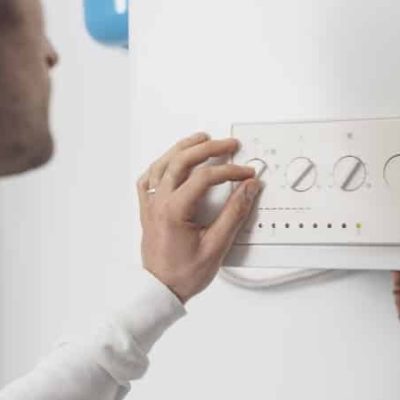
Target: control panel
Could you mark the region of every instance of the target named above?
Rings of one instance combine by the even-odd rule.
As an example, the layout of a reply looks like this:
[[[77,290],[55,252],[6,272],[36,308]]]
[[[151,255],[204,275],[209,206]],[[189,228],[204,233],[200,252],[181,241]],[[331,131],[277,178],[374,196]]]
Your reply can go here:
[[[400,119],[365,120],[300,123],[239,124],[232,126],[232,136],[240,140],[242,149],[232,158],[234,163],[253,166],[264,185],[264,189],[249,220],[240,233],[236,245],[278,245],[282,244],[307,245],[400,245]]]

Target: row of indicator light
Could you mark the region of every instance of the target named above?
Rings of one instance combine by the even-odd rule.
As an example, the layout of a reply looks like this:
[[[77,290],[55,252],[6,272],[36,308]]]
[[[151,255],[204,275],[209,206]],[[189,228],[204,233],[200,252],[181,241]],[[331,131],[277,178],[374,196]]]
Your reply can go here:
[[[343,223],[339,226],[343,229],[346,229],[350,226],[346,223]],[[282,226],[287,229],[290,229],[292,225],[290,223],[286,223]],[[313,223],[311,228],[316,229],[320,227],[321,226],[317,223]],[[360,223],[356,223],[355,226],[358,230],[362,229],[362,224]],[[273,223],[272,222],[271,227],[273,229],[277,229],[279,224]],[[305,228],[305,224],[303,223],[299,223],[297,227],[301,229]],[[329,229],[331,229],[335,226],[331,223],[329,223],[325,226]],[[259,222],[258,226],[260,229],[264,228],[264,224]]]

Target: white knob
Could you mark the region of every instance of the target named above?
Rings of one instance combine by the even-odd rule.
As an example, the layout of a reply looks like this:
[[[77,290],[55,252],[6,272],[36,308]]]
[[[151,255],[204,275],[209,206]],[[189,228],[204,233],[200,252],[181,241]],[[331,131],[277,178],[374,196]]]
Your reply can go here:
[[[400,154],[397,154],[390,158],[387,162],[385,166],[384,175],[386,181],[389,186],[398,193],[400,193]]]
[[[313,161],[308,158],[304,157],[300,157],[295,159],[289,164],[286,175],[288,183],[292,190],[299,192],[305,192],[311,189],[316,183],[317,175],[316,167]]]
[[[366,180],[367,173],[365,164],[361,159],[355,156],[350,155],[341,158],[335,165],[334,174],[336,184],[344,191],[348,192],[352,192],[357,190],[363,186]]]
[[[258,158],[254,158],[246,162],[246,165],[255,169],[257,179],[258,178],[259,178],[265,173],[268,168],[268,167],[267,163],[263,160]]]

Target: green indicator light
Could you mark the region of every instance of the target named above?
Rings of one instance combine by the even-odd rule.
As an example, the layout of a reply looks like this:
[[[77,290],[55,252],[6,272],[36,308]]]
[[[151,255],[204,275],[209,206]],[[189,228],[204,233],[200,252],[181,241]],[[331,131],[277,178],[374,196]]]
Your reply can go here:
[[[361,223],[357,223],[356,225],[357,229],[362,229],[362,224]]]

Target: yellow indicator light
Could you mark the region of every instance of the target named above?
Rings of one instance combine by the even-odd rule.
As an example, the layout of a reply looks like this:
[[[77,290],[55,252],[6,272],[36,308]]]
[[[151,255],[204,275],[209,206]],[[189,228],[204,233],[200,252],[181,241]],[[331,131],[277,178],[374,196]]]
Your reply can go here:
[[[362,224],[361,223],[357,223],[356,225],[357,229],[362,229]]]

